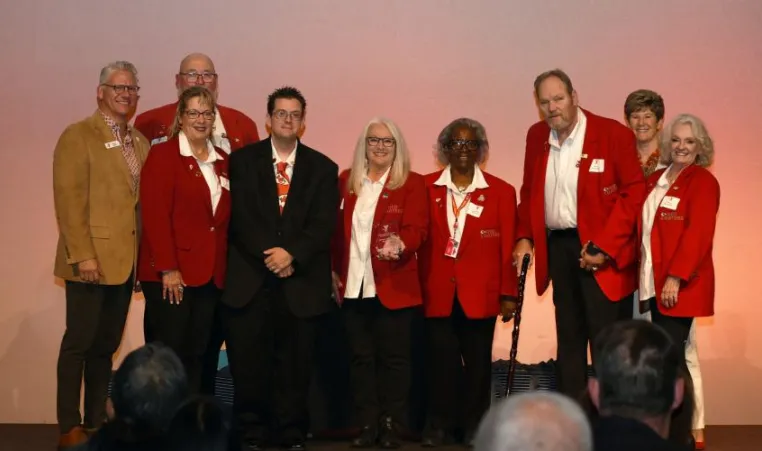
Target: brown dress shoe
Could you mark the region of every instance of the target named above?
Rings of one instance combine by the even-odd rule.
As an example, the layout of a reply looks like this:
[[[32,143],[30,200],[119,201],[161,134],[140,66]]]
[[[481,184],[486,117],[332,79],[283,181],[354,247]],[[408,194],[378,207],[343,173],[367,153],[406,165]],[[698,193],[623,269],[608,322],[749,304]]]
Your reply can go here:
[[[76,426],[66,433],[61,435],[58,442],[58,449],[61,451],[84,443],[89,439],[83,427],[79,426]]]

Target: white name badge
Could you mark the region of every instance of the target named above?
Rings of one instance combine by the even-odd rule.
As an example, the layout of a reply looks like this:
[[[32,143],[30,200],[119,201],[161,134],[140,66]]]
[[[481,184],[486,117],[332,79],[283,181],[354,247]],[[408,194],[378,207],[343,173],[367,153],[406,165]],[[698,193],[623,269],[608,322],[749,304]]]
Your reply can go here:
[[[106,143],[105,144],[106,149],[111,149],[116,147],[120,147],[120,142],[115,140],[116,141],[113,141]]]
[[[484,207],[476,204],[470,203],[467,210],[467,214],[468,214],[474,217],[479,218],[482,212]]]
[[[600,173],[604,172],[604,167],[605,167],[603,159],[594,159],[591,164],[589,172]]]
[[[151,141],[151,146],[161,143],[165,142],[169,139],[168,138],[167,136],[161,136],[163,137],[156,138]]]
[[[222,187],[223,188],[229,190],[230,190],[229,181],[226,177],[222,176],[220,176],[220,183]]]
[[[662,201],[661,203],[661,207],[671,210],[676,210],[680,200],[679,198],[672,196],[665,196]]]

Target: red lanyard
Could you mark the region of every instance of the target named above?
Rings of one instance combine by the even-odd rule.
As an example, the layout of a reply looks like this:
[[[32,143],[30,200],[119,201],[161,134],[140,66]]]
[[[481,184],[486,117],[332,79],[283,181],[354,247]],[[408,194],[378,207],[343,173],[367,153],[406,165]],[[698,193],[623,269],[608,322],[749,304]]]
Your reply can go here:
[[[460,212],[467,206],[470,201],[471,195],[470,193],[465,197],[459,206],[456,206],[456,203],[453,191],[450,191],[451,197],[451,205],[454,216],[453,235],[455,235],[458,229],[459,217]]]

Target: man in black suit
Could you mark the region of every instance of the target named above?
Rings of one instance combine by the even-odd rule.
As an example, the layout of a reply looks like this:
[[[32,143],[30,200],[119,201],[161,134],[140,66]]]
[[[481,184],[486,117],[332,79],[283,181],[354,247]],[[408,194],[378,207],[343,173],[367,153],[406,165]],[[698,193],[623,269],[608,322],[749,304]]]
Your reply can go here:
[[[588,390],[592,403],[598,410],[599,417],[593,422],[594,449],[602,451],[613,450],[619,451],[640,450],[664,451],[671,450],[693,450],[690,423],[680,429],[671,426],[672,413],[680,408],[692,409],[692,391],[685,385],[690,379],[681,374],[680,359],[685,350],[674,343],[666,332],[658,326],[643,320],[630,320],[611,324],[597,336],[594,344],[596,351],[594,361],[595,377],[588,380]]]
[[[297,138],[306,114],[306,100],[296,88],[283,87],[269,95],[267,106],[267,124],[271,131],[271,137],[231,153],[229,170],[232,207],[230,226],[226,288],[223,297],[227,327],[227,349],[235,390],[234,408],[241,434],[251,450],[260,450],[274,439],[290,450],[304,450],[307,421],[307,397],[317,324],[322,315],[336,307],[331,298],[330,240],[334,230],[339,200],[338,185],[338,166],[323,154],[302,144]]]

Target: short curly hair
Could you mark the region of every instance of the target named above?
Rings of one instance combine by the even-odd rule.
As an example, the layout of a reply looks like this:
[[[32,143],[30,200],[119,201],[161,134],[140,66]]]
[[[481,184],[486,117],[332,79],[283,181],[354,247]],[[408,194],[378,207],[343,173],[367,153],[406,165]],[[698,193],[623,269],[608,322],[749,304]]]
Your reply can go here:
[[[452,135],[454,131],[460,128],[467,128],[473,130],[480,144],[477,153],[476,164],[480,164],[486,161],[489,151],[489,145],[485,128],[481,123],[473,119],[467,118],[458,118],[449,123],[439,134],[435,147],[437,160],[441,165],[446,166],[449,164],[449,159],[447,156],[447,146],[452,139]]]

